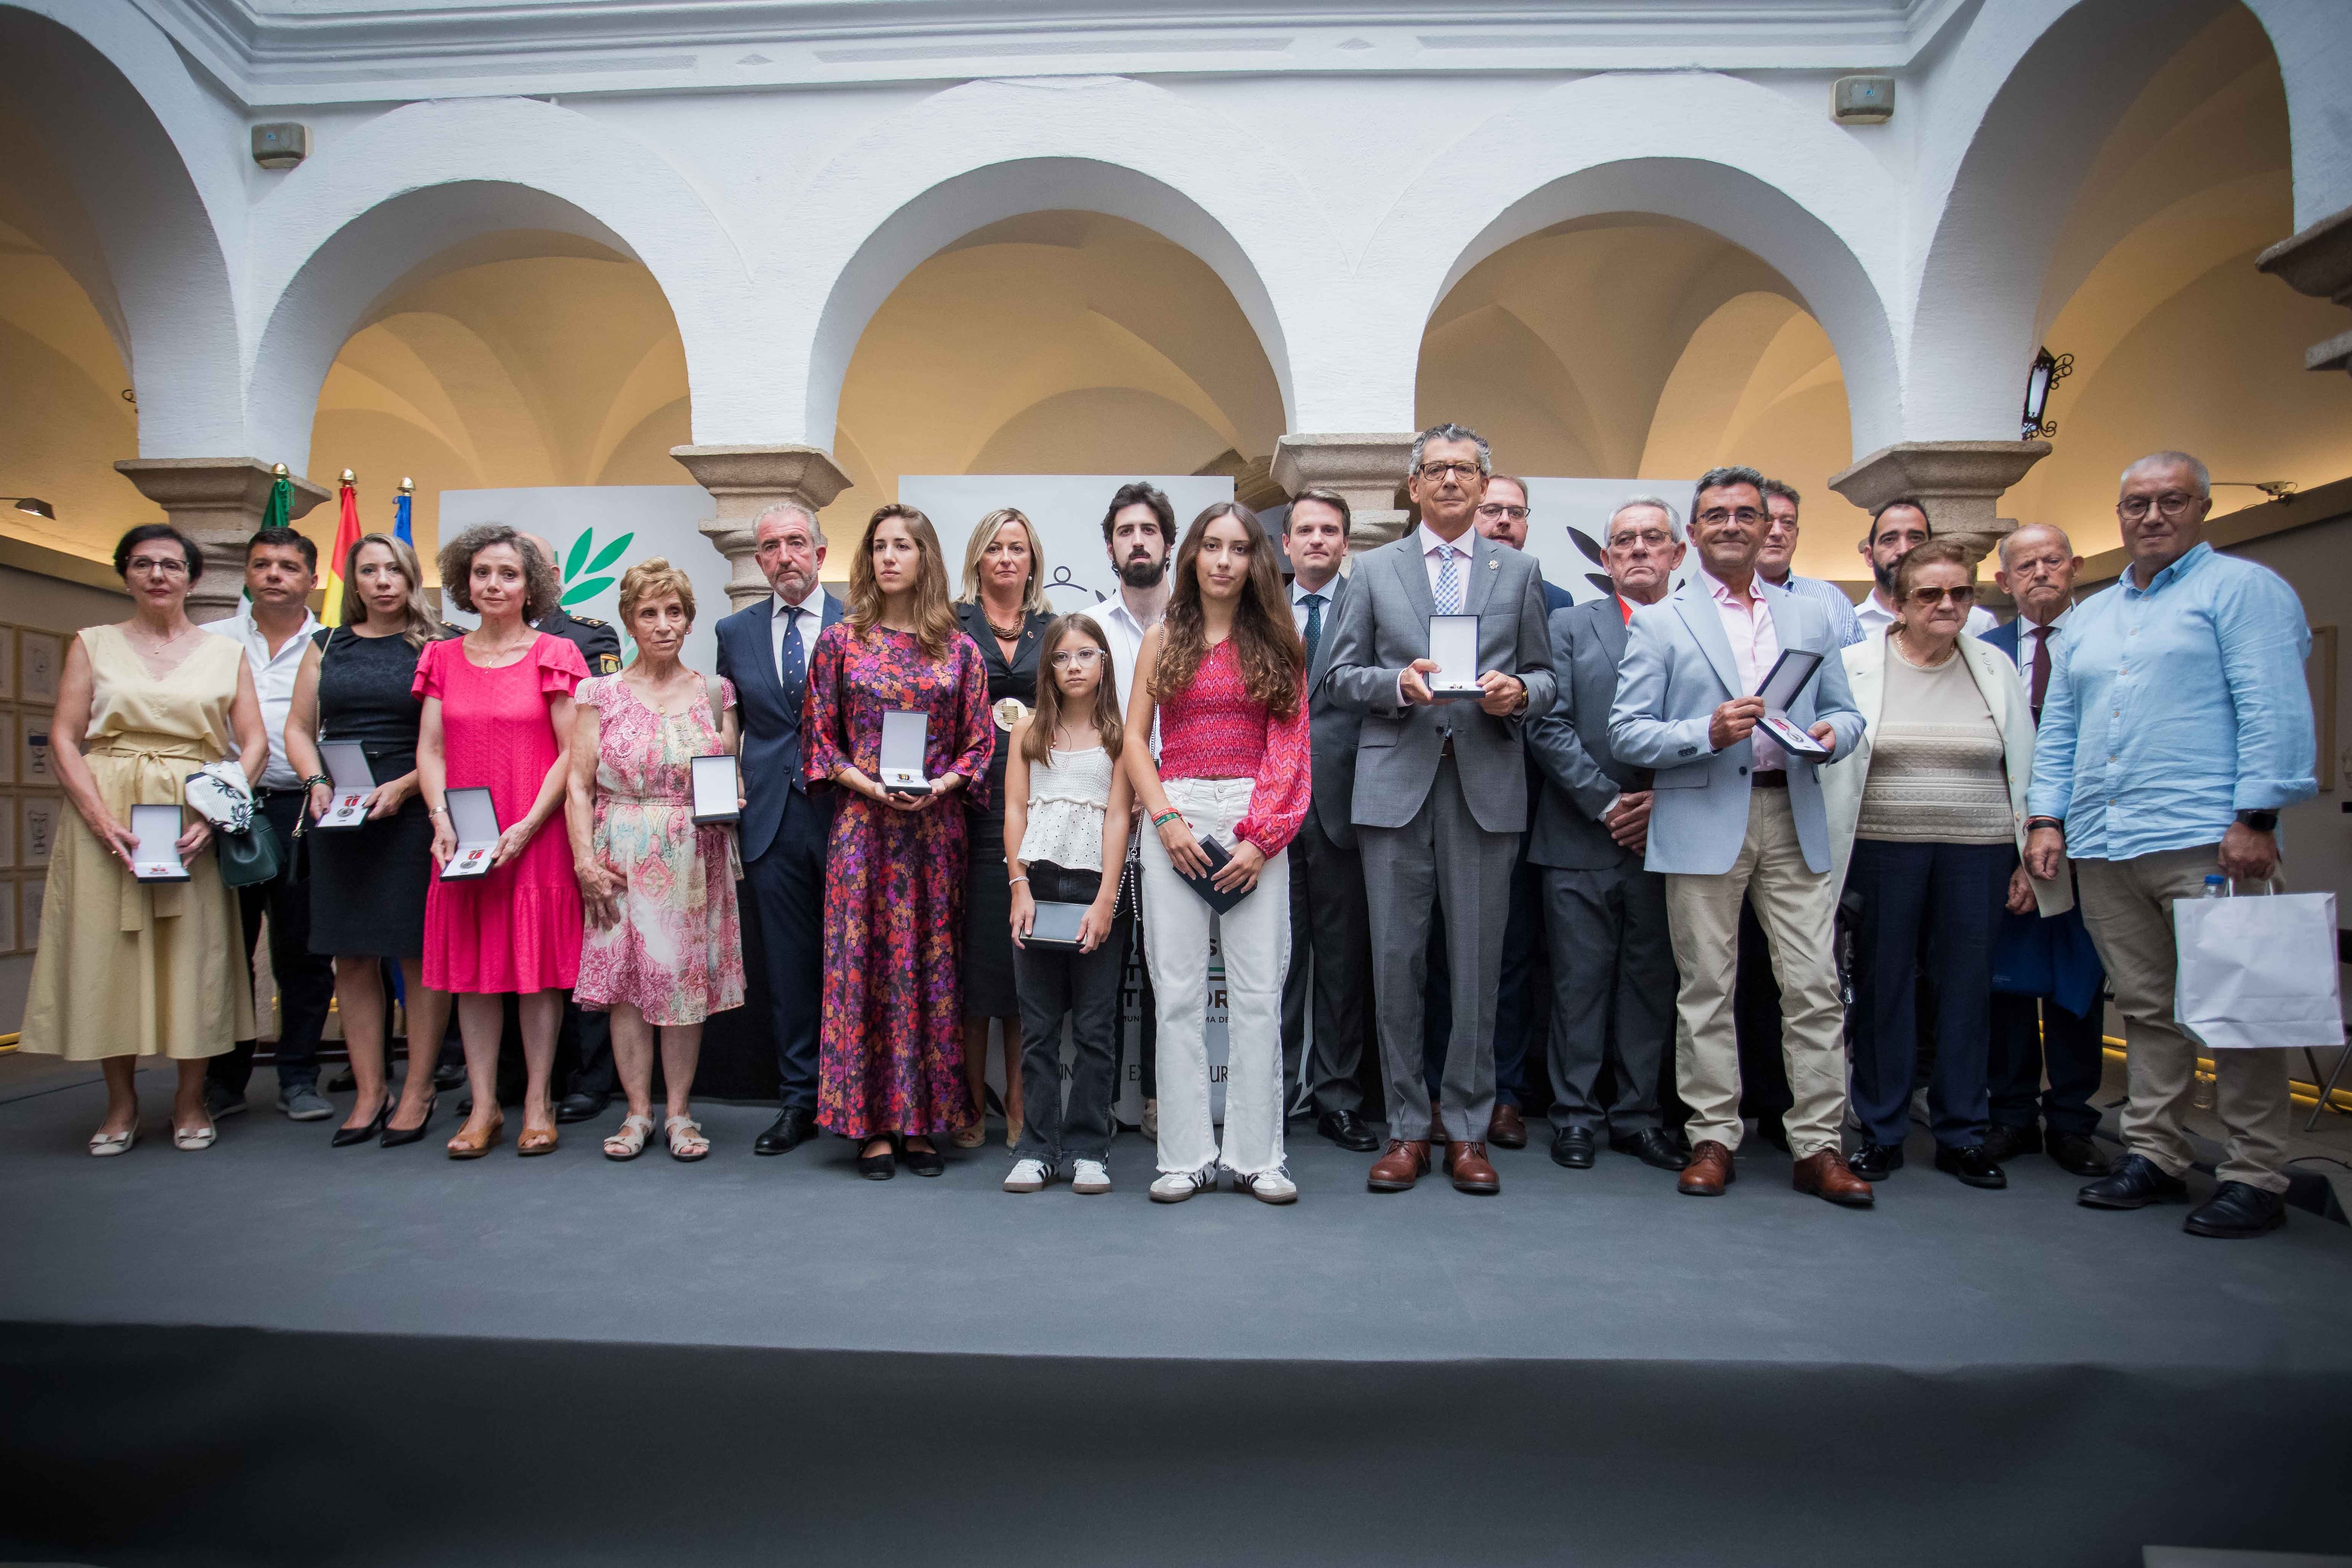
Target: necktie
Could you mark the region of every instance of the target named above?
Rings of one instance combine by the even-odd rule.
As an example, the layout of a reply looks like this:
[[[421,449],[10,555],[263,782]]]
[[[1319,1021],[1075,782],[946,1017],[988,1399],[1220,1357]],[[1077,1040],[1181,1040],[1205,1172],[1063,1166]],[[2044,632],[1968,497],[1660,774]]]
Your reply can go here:
[[[802,640],[797,629],[797,620],[803,612],[799,607],[788,606],[784,609],[785,623],[779,650],[779,677],[790,704],[796,712],[801,701],[805,683],[805,667]]]
[[[1462,599],[1461,583],[1457,552],[1449,544],[1441,544],[1439,548],[1440,568],[1434,597],[1437,613],[1446,615],[1460,614]]]
[[[2048,643],[2049,626],[2032,627],[2031,635],[2035,638],[2031,668],[2030,704],[2034,722],[2039,725],[2051,673],[2051,662]]]
[[[1317,593],[1309,593],[1302,601],[1307,608],[1307,616],[1303,636],[1306,648],[1306,662],[1310,671],[1314,666],[1322,629],[1322,611],[1325,596]]]

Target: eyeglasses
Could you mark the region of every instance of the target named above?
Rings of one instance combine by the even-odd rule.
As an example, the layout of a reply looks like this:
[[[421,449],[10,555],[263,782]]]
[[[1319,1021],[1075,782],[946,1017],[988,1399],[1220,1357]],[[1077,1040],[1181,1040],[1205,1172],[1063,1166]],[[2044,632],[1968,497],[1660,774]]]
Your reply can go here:
[[[1480,474],[1482,470],[1477,463],[1459,461],[1433,461],[1423,464],[1416,472],[1421,479],[1433,482],[1441,482],[1450,474],[1465,480]]]
[[[136,556],[129,559],[126,563],[126,572],[131,574],[163,575],[185,575],[189,570],[184,559]]]
[[[1049,663],[1057,669],[1079,667],[1092,664],[1103,657],[1103,650],[1093,647],[1060,650],[1052,655]]]
[[[1476,515],[1488,520],[1507,519],[1512,521],[1524,521],[1530,516],[1530,509],[1526,506],[1513,506],[1497,503],[1486,503],[1476,508]]]
[[[2155,498],[2141,496],[2127,497],[2119,501],[2117,510],[2120,516],[2135,521],[2145,520],[2152,511],[2160,512],[2165,518],[2176,520],[2186,515],[2201,498],[2177,491],[2169,491]]]
[[[1708,526],[1718,526],[1727,521],[1736,522],[1743,528],[1752,526],[1763,521],[1767,515],[1762,511],[1752,508],[1726,509],[1716,508],[1698,513],[1696,521]]]
[[[1912,590],[1908,596],[1910,604],[1923,609],[1933,608],[1948,598],[1963,608],[1972,605],[1976,597],[1977,590],[1972,584],[1948,588],[1918,587]]]

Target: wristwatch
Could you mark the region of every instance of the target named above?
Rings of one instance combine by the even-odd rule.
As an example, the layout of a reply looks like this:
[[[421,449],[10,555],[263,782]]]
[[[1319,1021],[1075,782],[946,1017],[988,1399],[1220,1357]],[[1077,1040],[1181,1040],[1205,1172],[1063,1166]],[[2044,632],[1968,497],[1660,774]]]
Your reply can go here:
[[[2249,810],[2237,813],[2237,819],[2240,823],[2259,833],[2270,834],[2275,831],[2278,822],[2278,813],[2273,810]]]

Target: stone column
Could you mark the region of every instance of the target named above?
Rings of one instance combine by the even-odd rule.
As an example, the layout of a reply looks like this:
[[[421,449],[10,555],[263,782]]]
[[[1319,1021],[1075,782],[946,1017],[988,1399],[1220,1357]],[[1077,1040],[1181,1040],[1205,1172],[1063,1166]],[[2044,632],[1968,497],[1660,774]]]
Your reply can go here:
[[[1830,487],[1866,512],[1897,498],[1915,497],[1927,507],[1936,536],[1958,540],[1968,547],[1972,562],[1979,561],[2018,525],[2016,521],[1995,515],[2000,497],[2053,448],[2047,441],[1992,441],[1903,442],[1879,449],[1829,479]]]
[[[2256,262],[2257,269],[2278,277],[2300,292],[2352,309],[2352,208],[2346,208],[2263,251]],[[2309,370],[2352,372],[2352,330],[2307,348],[2305,361]]]
[[[147,499],[163,508],[169,522],[198,542],[205,553],[205,571],[188,595],[187,614],[198,623],[235,616],[243,593],[245,542],[258,527],[277,473],[285,469],[248,458],[144,458],[118,461],[114,467]],[[328,499],[329,491],[303,478],[293,476],[291,514],[297,520]]]
[[[699,528],[733,566],[728,588],[731,608],[741,608],[771,593],[755,562],[754,521],[761,510],[782,501],[805,507],[813,515],[849,487],[849,480],[825,450],[803,445],[730,445],[675,447],[670,453],[715,500],[717,515]]]
[[[1404,533],[1408,514],[1401,496],[1415,432],[1399,434],[1297,434],[1281,437],[1272,464],[1272,478],[1292,498],[1306,488],[1327,488],[1337,491],[1349,500],[1352,521],[1350,549],[1367,549],[1392,541]]]

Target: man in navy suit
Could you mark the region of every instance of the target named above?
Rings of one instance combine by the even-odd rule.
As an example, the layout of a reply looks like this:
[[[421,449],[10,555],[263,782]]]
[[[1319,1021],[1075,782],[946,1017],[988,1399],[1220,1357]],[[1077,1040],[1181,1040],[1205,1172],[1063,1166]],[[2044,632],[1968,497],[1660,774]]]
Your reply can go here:
[[[801,725],[809,658],[820,632],[840,620],[845,606],[817,583],[826,549],[821,527],[807,508],[782,502],[762,511],[755,521],[756,561],[772,590],[771,596],[721,619],[716,626],[718,673],[735,686],[741,730],[741,768],[746,802],[739,826],[749,897],[743,911],[760,933],[777,1044],[782,1109],[774,1122],[753,1142],[756,1154],[782,1154],[804,1140],[814,1129],[816,1112],[823,950],[822,921],[832,802],[809,795],[803,775]]]

